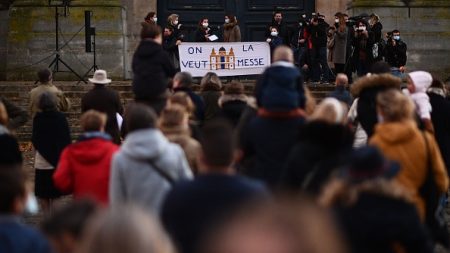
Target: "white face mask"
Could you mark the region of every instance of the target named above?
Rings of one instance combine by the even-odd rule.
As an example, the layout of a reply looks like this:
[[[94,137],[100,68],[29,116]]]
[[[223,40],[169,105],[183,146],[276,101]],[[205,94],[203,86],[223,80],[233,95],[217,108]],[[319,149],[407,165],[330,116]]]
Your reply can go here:
[[[209,24],[208,23],[204,23],[201,25],[205,28],[207,28]]]
[[[225,23],[229,23],[230,21],[231,20],[227,18],[226,20],[225,18]]]
[[[158,17],[154,17],[153,20],[155,23],[156,23],[158,19],[156,18]]]
[[[366,27],[364,26],[360,26],[359,29],[361,31],[366,31]]]
[[[306,15],[302,15],[302,18],[306,18]]]
[[[278,32],[271,32],[271,36],[276,37],[278,34]]]
[[[335,23],[339,23],[339,19],[335,19]]]
[[[174,24],[175,26],[178,25],[179,21],[178,23],[178,20],[176,20],[173,22],[173,26]]]
[[[398,35],[394,36],[393,35],[393,39],[398,41],[399,39],[400,41],[400,36]]]

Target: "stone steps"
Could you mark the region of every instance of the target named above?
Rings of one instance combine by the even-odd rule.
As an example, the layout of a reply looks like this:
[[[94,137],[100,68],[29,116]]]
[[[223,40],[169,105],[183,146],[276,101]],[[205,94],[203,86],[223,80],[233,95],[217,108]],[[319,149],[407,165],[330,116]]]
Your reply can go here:
[[[76,138],[80,132],[79,119],[81,108],[81,97],[94,86],[75,82],[55,82],[55,84],[59,89],[63,90],[65,94],[71,101],[71,109],[66,114],[71,130],[73,138]],[[0,95],[5,97],[15,104],[28,111],[29,91],[37,86],[32,82],[8,82],[2,81],[0,84]],[[109,85],[109,87],[119,92],[124,106],[128,103],[133,100],[133,95],[131,87],[131,81],[115,81]],[[329,92],[333,90],[333,86],[327,85],[312,86],[308,84],[307,85],[312,92],[314,97],[319,100],[326,96]],[[19,140],[23,142],[28,142],[31,138],[32,126],[31,128],[32,119],[29,119],[25,126],[21,127],[16,134]],[[246,93],[250,95],[253,94],[255,80],[240,80],[244,85]],[[193,87],[193,91],[200,92],[200,85],[194,83]]]

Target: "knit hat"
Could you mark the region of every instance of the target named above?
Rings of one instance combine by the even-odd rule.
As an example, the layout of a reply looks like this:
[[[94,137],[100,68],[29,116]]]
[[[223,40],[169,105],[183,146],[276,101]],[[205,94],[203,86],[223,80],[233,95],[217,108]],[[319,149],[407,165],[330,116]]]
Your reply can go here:
[[[433,80],[432,76],[430,73],[423,71],[417,71],[409,73],[409,77],[410,77],[415,87],[417,93],[418,92],[426,92],[427,88],[430,87],[431,84]]]
[[[19,148],[19,146],[17,140],[12,136],[8,134],[1,134],[0,137],[0,166],[5,165],[9,166],[10,165],[21,165],[23,161],[22,154]]]

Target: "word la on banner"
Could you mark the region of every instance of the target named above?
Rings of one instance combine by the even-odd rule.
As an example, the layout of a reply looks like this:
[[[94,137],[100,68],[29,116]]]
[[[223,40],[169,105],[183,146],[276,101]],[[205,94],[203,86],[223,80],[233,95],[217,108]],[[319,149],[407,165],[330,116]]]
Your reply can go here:
[[[185,71],[190,72],[192,76],[197,77],[203,76],[208,72],[214,72],[219,76],[257,75],[262,73],[266,67],[270,66],[271,61],[270,56],[270,48],[267,42],[249,42],[227,43],[182,43],[179,47],[180,63],[181,71]]]

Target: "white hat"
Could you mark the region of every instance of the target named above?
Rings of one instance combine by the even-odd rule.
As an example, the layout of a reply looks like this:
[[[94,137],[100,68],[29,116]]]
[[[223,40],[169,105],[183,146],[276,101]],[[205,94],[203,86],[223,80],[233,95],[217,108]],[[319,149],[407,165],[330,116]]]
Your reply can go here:
[[[433,79],[431,74],[427,72],[423,71],[417,71],[409,73],[409,76],[413,82],[414,85],[416,89],[416,92],[426,92],[427,89],[430,85],[431,87],[432,81]]]
[[[107,84],[111,83],[111,79],[107,79],[107,74],[105,70],[96,70],[93,76],[93,78],[88,78],[89,82],[96,84]]]

